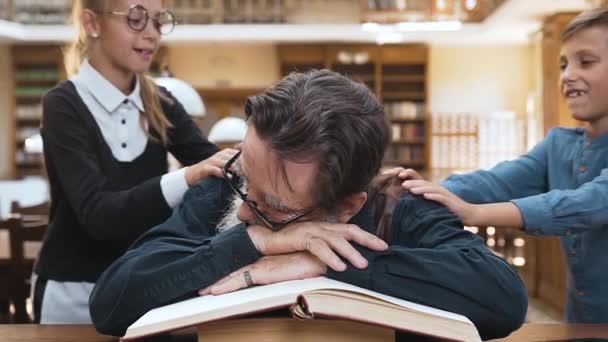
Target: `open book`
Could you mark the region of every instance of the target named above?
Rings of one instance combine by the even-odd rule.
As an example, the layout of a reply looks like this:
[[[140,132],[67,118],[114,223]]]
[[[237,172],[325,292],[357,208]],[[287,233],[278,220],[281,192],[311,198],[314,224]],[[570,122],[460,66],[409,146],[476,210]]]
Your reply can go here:
[[[122,340],[127,340],[202,324],[208,322],[240,317],[281,308],[290,308],[294,318],[311,319],[334,319],[357,322],[446,339],[460,341],[481,341],[475,326],[464,316],[399,299],[345,283],[323,277],[301,280],[297,280],[249,288],[223,295],[198,297],[151,310],[130,326]]]

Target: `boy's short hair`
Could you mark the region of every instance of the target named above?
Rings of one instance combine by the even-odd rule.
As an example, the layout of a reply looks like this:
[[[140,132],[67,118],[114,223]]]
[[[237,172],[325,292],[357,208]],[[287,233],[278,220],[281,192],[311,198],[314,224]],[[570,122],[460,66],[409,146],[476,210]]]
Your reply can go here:
[[[585,11],[581,13],[577,16],[569,23],[561,34],[560,38],[561,42],[565,42],[571,39],[575,35],[580,32],[590,28],[602,26],[608,28],[608,8],[599,8],[591,10]]]

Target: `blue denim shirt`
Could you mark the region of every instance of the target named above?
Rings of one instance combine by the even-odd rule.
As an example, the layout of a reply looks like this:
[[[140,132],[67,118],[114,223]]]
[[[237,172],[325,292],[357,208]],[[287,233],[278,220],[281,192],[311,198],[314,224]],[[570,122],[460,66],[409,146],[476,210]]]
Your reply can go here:
[[[589,138],[584,128],[553,128],[546,139],[533,148],[530,152],[512,161],[502,162],[489,171],[477,171],[469,174],[450,176],[442,185],[465,200],[474,203],[486,203],[510,201],[518,207],[523,217],[525,230],[532,235],[544,235],[559,236],[566,256],[568,267],[568,299],[567,318],[569,322],[603,323],[608,322],[608,273],[605,266],[608,262],[608,210],[608,133],[594,139]]]

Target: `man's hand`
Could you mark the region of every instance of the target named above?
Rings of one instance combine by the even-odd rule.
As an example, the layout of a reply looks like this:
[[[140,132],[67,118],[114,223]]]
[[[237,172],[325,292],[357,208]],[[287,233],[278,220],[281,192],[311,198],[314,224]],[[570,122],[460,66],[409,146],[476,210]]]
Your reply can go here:
[[[235,291],[248,286],[244,273],[247,271],[253,284],[264,285],[291,280],[304,279],[320,276],[325,274],[327,269],[325,264],[308,252],[298,252],[288,254],[265,256],[254,263],[246,266],[230,274],[207,288],[199,290],[199,295],[206,295],[210,294],[217,295]]]
[[[337,272],[346,270],[346,265],[338,255],[343,257],[356,267],[362,269],[367,267],[367,260],[350,244],[353,242],[375,251],[384,251],[389,247],[383,240],[355,225],[347,224],[320,222],[296,222],[276,232],[260,226],[250,226],[246,229],[258,251],[263,255],[273,255],[304,251],[310,252],[325,264]]]
[[[445,188],[427,181],[421,180],[410,180],[403,182],[403,187],[414,194],[423,195],[426,199],[438,202],[447,207],[450,211],[459,216],[463,223],[468,226],[478,226],[478,219],[477,221],[479,207],[465,201]]]

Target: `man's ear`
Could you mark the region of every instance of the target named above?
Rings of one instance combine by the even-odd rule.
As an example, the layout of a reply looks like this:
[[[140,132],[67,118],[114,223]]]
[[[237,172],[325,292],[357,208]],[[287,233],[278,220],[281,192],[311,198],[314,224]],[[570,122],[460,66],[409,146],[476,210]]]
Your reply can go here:
[[[343,223],[350,221],[350,219],[358,213],[366,202],[367,200],[367,192],[360,192],[351,195],[344,199],[339,209],[337,216],[338,222]]]
[[[81,14],[81,21],[87,36],[95,38],[99,37],[100,25],[97,19],[97,15],[92,11],[86,8]]]

